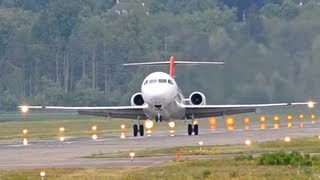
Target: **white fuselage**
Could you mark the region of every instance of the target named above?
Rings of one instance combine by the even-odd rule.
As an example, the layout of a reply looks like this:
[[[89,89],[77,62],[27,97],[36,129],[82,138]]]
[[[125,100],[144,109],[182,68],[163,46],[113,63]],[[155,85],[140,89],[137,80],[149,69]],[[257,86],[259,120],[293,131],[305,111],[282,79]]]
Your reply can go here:
[[[142,96],[145,102],[148,106],[148,108],[144,110],[144,112],[148,118],[153,119],[160,114],[163,120],[168,121],[172,119],[184,119],[185,113],[184,108],[180,106],[183,102],[183,96],[177,85],[176,81],[169,74],[162,72],[154,72],[146,77],[142,84],[141,89]]]

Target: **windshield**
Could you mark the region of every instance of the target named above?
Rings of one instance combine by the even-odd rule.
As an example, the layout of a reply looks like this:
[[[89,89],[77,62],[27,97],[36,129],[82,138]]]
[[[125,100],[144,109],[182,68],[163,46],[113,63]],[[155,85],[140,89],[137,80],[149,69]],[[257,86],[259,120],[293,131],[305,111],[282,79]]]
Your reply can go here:
[[[167,79],[159,79],[158,82],[161,83],[167,83]]]

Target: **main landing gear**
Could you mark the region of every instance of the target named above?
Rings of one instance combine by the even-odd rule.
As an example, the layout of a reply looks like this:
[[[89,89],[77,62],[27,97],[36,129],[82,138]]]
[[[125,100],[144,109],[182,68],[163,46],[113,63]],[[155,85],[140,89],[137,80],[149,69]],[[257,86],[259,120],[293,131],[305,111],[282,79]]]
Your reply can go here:
[[[194,132],[194,135],[198,135],[199,129],[199,128],[198,124],[193,124],[195,125],[189,124],[188,125],[188,134],[189,136],[193,134],[191,133]]]
[[[139,132],[140,136],[144,136],[144,126],[145,125],[141,124],[139,126],[136,124],[134,124],[133,127],[133,134],[135,138],[138,134]]]

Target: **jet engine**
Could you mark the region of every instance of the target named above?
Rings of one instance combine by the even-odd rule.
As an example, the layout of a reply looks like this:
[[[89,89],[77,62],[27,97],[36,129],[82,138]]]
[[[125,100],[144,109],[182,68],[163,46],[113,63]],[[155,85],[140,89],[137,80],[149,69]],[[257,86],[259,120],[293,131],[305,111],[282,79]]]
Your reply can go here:
[[[134,106],[140,106],[144,104],[145,102],[143,98],[141,93],[135,93],[131,98],[131,105]]]
[[[206,99],[205,95],[200,92],[193,92],[189,97],[189,101],[191,105],[205,105],[206,103]]]

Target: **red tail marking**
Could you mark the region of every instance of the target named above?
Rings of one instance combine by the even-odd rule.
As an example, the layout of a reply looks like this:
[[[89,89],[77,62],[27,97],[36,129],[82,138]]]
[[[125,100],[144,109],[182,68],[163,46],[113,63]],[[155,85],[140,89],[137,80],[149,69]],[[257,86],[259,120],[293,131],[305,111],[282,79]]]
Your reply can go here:
[[[169,68],[170,76],[174,78],[175,76],[175,60],[174,56],[171,56],[170,59],[170,64]]]

